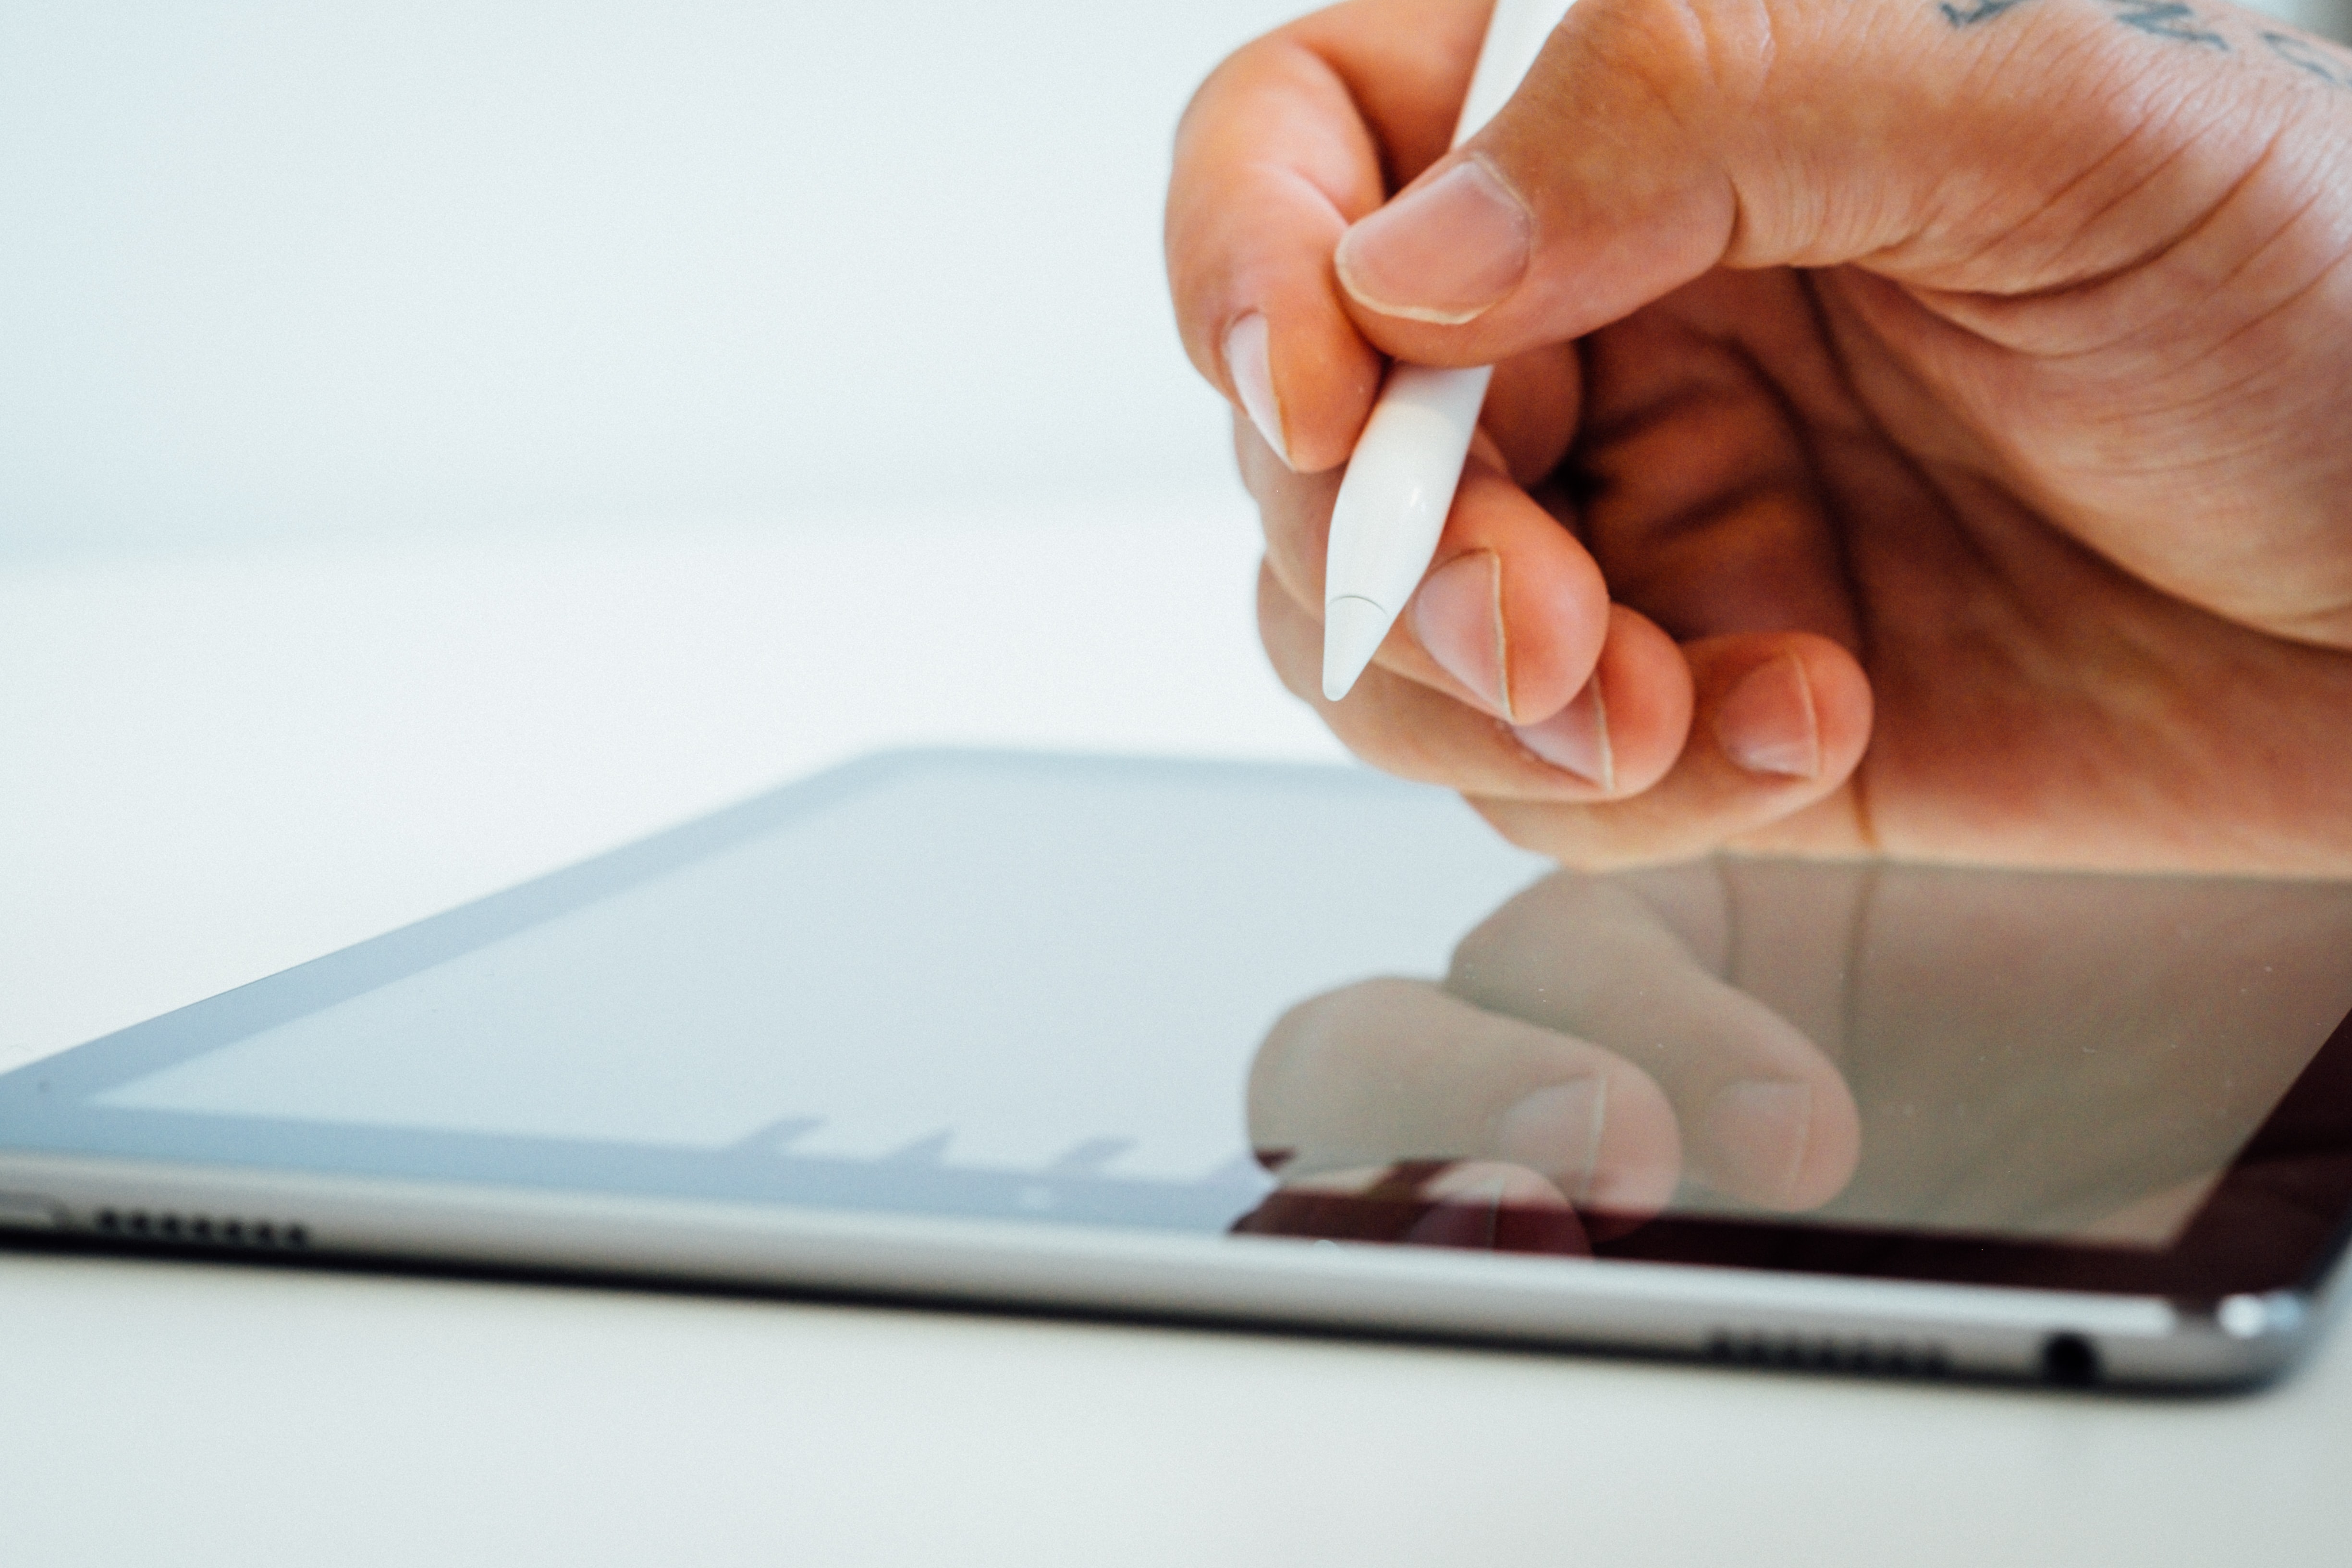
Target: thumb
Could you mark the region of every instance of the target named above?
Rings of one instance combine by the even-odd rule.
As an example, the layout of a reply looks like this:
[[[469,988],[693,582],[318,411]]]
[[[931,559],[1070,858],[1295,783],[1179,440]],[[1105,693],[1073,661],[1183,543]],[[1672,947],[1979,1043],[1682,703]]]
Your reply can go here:
[[[2118,23],[2117,5],[2021,5],[2019,0],[1583,0],[1570,10],[1517,92],[1484,131],[1343,236],[1334,261],[1360,327],[1385,351],[1425,363],[1479,363],[1604,326],[1716,267],[1859,265],[1915,287],[1997,294],[2041,291],[2116,272],[2189,230],[2257,163],[2276,123],[2231,86],[2221,39],[2178,17],[2171,37]],[[2180,13],[2126,0],[2121,11]]]

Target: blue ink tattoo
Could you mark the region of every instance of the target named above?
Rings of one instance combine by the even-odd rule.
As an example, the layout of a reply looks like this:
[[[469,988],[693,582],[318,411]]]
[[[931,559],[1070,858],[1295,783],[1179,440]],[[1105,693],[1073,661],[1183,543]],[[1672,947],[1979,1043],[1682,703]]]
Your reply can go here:
[[[2155,37],[2225,50],[2230,47],[2220,35],[2197,25],[2198,17],[2190,6],[2180,0],[2107,0],[2117,7],[2116,21]]]
[[[1971,26],[1990,20],[2021,4],[2027,0],[1976,0],[1965,10],[1945,0],[1939,6],[1940,13],[1951,26],[1958,28]]]
[[[2339,89],[2352,89],[2352,68],[2331,58],[2315,43],[2294,35],[2265,30],[2261,36],[2265,45],[2282,60]]]

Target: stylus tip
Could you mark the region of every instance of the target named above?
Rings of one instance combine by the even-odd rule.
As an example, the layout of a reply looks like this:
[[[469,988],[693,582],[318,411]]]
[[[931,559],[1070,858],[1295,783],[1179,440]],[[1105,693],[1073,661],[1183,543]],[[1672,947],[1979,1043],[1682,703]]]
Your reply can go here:
[[[1347,695],[1378,650],[1395,616],[1372,600],[1356,595],[1341,595],[1326,604],[1322,686],[1326,699],[1337,702]]]

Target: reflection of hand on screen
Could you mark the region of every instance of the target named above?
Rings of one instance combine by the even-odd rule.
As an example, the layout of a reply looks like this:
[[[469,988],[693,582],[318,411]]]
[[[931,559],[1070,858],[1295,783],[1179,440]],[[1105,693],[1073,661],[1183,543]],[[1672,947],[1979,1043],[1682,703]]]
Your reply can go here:
[[[1370,980],[1299,1005],[1271,1031],[1253,1068],[1249,1103],[1252,1141],[1276,1163],[1286,1190],[1256,1228],[1282,1228],[1279,1205],[1354,1192],[1454,1210],[1507,1205],[1602,1211],[1616,1224],[1658,1212],[1810,1211],[1848,1223],[2159,1244],[2171,1235],[2352,1005],[2352,889],[2335,884],[2050,875],[1731,858],[1602,878],[1562,872],[1525,889],[1462,941],[1443,983]],[[1459,1214],[1406,1215],[1402,1224],[1460,1230]]]
[[[1864,1109],[1866,1156],[1857,1185],[1835,1207],[1860,1218],[1895,1215],[1961,1228],[2160,1242],[2184,1219],[2352,1006],[2352,887],[2334,883],[2003,873],[1893,867],[1863,872],[1841,1037],[1822,1040],[1838,1056]],[[1786,868],[1727,861],[1727,883],[1750,924],[1771,919],[1769,880]],[[1778,984],[1760,954],[1733,978],[1758,987]]]
[[[1858,1142],[1854,1105],[1830,1058],[1786,1019],[1708,971],[1653,903],[1620,882],[1562,874],[1546,880],[1497,910],[1462,943],[1444,984],[1370,980],[1300,1004],[1270,1032],[1252,1069],[1250,1132],[1294,1194],[1341,1191],[1396,1194],[1400,1162],[1423,1173],[1413,1190],[1425,1201],[1568,1205],[1635,1217],[1661,1208],[1686,1176],[1766,1208],[1806,1208],[1832,1197],[1852,1173]]]

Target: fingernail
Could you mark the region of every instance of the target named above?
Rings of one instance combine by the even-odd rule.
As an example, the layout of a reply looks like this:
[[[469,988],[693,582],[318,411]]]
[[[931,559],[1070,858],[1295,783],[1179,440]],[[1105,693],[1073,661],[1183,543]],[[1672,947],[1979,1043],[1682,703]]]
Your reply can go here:
[[[1413,632],[1430,656],[1479,702],[1507,721],[1510,717],[1506,634],[1501,610],[1499,558],[1491,551],[1477,551],[1458,557],[1427,576],[1409,606]]]
[[[1341,283],[1359,302],[1382,314],[1452,325],[1472,320],[1513,291],[1525,273],[1531,255],[1533,219],[1523,204],[1483,162],[1465,158],[1435,178],[1409,190],[1349,229],[1339,245],[1334,262]]]
[[[1227,369],[1246,413],[1260,435],[1287,468],[1291,465],[1283,434],[1281,413],[1271,376],[1268,326],[1262,313],[1252,312],[1234,322],[1226,334],[1223,348]]]
[[[1597,676],[1558,714],[1538,723],[1517,728],[1514,732],[1524,746],[1540,759],[1600,787],[1605,793],[1613,793],[1613,755],[1610,741],[1606,710]]]
[[[1574,1203],[1582,1204],[1588,1199],[1601,1147],[1606,1110],[1606,1082],[1597,1075],[1546,1087],[1523,1097],[1502,1114],[1496,1126],[1497,1156],[1545,1174]]]
[[[1811,1095],[1810,1086],[1784,1079],[1735,1081],[1717,1092],[1709,1102],[1706,1120],[1712,1185],[1738,1195],[1770,1204],[1784,1203],[1793,1189],[1805,1155],[1809,1133]]]
[[[1721,702],[1714,724],[1718,742],[1733,762],[1749,772],[1805,779],[1817,777],[1821,770],[1820,741],[1814,706],[1801,663],[1791,655],[1781,655],[1744,676]]]

